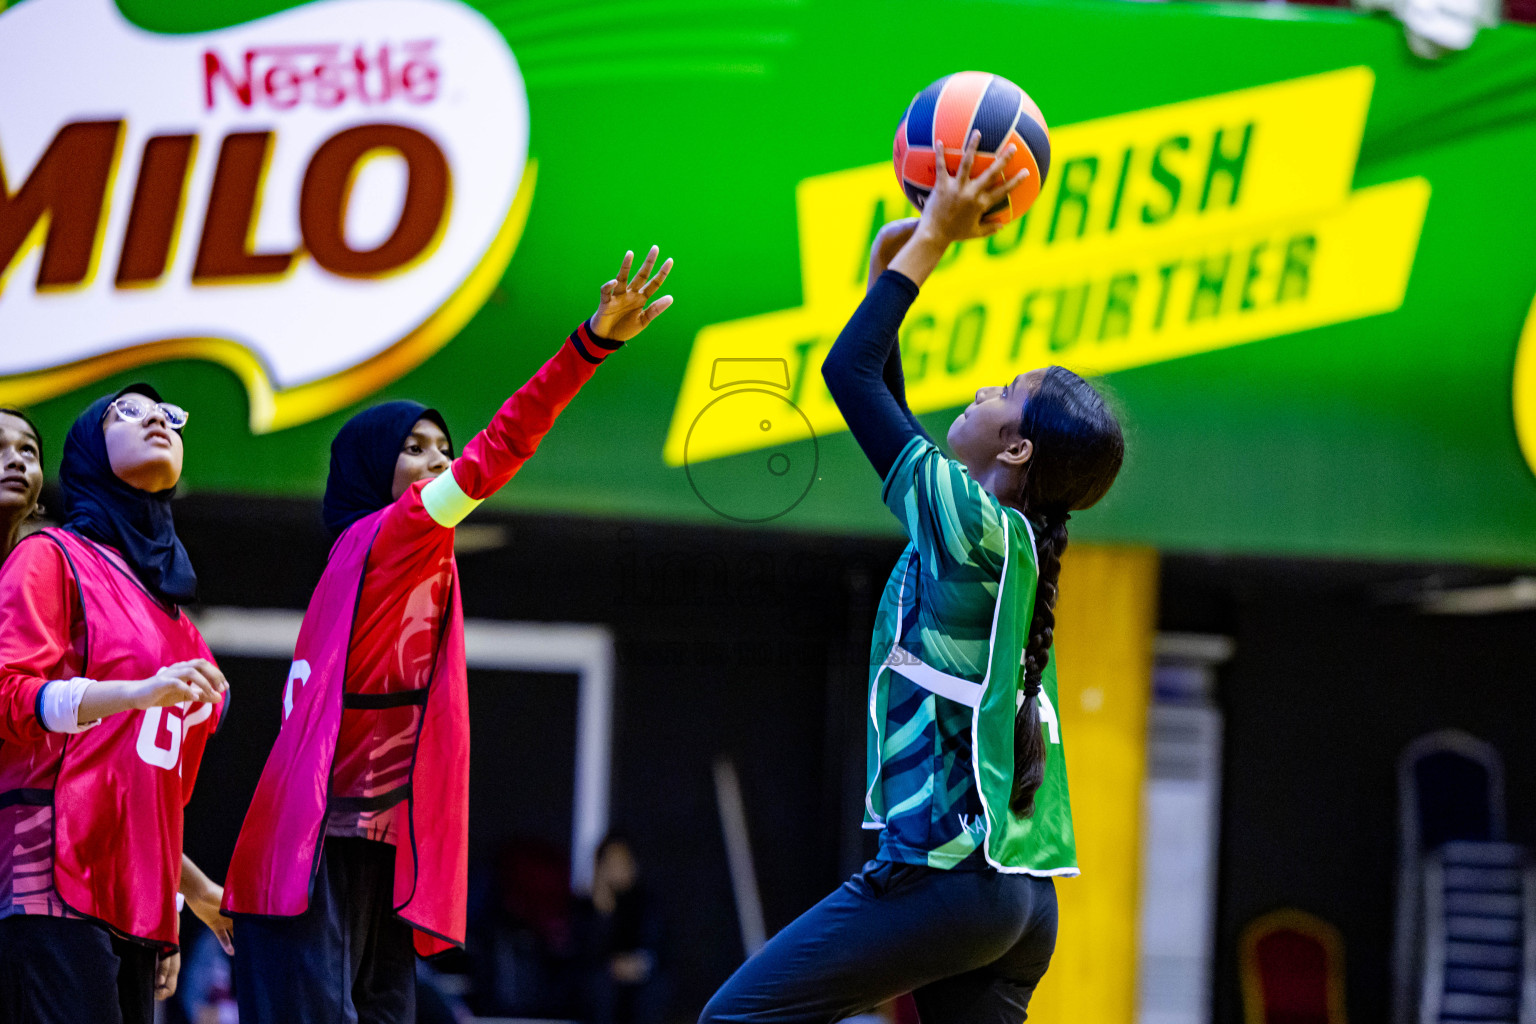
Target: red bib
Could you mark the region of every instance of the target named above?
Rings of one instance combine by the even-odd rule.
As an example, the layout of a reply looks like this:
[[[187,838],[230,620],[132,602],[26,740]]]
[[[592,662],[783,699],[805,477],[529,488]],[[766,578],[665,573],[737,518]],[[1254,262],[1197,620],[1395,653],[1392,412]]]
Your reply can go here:
[[[405,704],[421,705],[414,759],[402,800],[405,826],[397,845],[393,900],[394,912],[416,929],[415,948],[424,957],[464,944],[467,889],[469,724],[463,621],[456,564],[433,672],[426,690],[378,694],[346,694],[345,676],[357,603],[370,549],[380,524],[382,510],[353,523],[337,541],[303,620],[284,697],[284,723],[263,771],[234,852],[225,885],[224,908],[228,913],[294,917],[308,911],[311,885],[324,839],[327,809],[342,809],[342,798],[333,796],[335,759],[344,714],[378,713]]]
[[[214,731],[223,705],[186,704],[109,715],[99,725],[66,738],[54,783],[54,883],[61,900],[74,911],[101,920],[120,933],[174,946],[178,940],[175,896],[180,880],[184,806],[191,794],[207,737]],[[74,575],[86,622],[87,654],[83,675],[95,680],[132,680],[146,678],[174,662],[213,657],[196,628],[181,611],[171,612],[150,596],[116,554],[69,531],[48,528],[42,532],[64,550]]]

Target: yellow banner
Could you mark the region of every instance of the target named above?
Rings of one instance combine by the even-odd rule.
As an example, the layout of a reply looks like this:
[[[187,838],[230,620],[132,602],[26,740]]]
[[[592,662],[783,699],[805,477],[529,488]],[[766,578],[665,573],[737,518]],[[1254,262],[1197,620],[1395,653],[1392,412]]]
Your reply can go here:
[[[1536,473],[1536,301],[1533,302],[1522,331],[1517,348],[1513,384],[1513,412],[1518,441],[1528,466]]]
[[[1428,181],[1416,178],[1350,191],[1373,81],[1369,68],[1348,69],[1058,128],[1053,135],[1053,164],[1045,189],[1029,215],[996,236],[959,245],[931,276],[907,317],[900,335],[910,404],[919,413],[967,404],[977,388],[1056,362],[1088,374],[1105,373],[1395,310],[1402,301],[1429,198]],[[845,428],[818,372],[826,353],[863,294],[869,245],[881,224],[912,213],[887,163],[808,178],[797,187],[804,306],[704,327],[693,345],[664,452],[667,464],[694,463]],[[773,386],[802,412],[768,429],[748,417],[711,418],[706,429],[694,429],[701,412],[735,385],[736,360],[776,366]]]

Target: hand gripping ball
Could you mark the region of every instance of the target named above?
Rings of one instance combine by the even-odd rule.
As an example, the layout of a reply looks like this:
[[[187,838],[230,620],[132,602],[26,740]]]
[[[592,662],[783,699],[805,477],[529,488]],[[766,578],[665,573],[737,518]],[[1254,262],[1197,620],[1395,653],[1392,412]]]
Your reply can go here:
[[[949,174],[957,174],[963,148],[973,128],[982,134],[972,172],[977,175],[992,165],[996,153],[1011,141],[1018,149],[1006,168],[1005,179],[1027,168],[1029,176],[987,212],[983,220],[990,224],[1005,224],[1023,215],[1036,200],[1049,169],[1050,147],[1047,125],[1038,107],[1020,87],[995,74],[965,70],[940,79],[921,91],[909,105],[895,134],[894,165],[901,187],[914,206],[921,210],[935,182],[935,139],[943,143]]]

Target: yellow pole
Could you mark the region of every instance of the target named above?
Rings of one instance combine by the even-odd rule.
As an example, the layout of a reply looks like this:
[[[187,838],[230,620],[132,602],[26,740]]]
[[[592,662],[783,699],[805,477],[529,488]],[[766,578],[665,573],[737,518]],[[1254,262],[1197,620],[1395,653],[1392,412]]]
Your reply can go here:
[[[1055,629],[1060,701],[1081,878],[1057,880],[1061,928],[1053,961],[1029,1008],[1031,1024],[1132,1024],[1135,1014],[1136,954],[1141,813],[1156,614],[1158,556],[1150,549],[1072,545],[1064,558]]]

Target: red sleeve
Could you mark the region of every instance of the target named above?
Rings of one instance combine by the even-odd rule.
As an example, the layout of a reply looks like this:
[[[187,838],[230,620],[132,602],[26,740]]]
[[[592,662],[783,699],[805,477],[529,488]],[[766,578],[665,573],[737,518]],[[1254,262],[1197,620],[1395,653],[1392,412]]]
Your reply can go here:
[[[598,337],[584,321],[535,375],[503,404],[486,428],[474,435],[448,469],[460,490],[471,499],[483,500],[508,482],[535,451],[560,414],[607,356],[623,344]],[[422,503],[421,491],[430,480],[411,485],[388,509],[381,521],[374,549],[401,552],[408,561],[412,549],[424,543],[431,545],[430,536],[445,527],[434,520]],[[374,557],[370,554],[369,569],[373,569]]]
[[[456,482],[468,498],[485,499],[507,484],[534,452],[561,412],[593,374],[606,355],[620,345],[592,334],[584,321],[534,376],[505,402],[486,428],[473,437],[450,467]]]
[[[0,572],[0,650],[0,742],[30,743],[48,736],[37,714],[37,697],[47,681],[78,676],[83,668],[84,623],[74,577],[61,547],[45,537],[35,537],[19,543]]]
[[[366,571],[373,571],[383,552],[390,552],[394,556],[410,561],[416,550],[424,545],[431,547],[434,543],[431,535],[444,528],[433,520],[423,505],[421,491],[430,480],[423,480],[415,483],[390,505],[382,517],[366,562]]]

